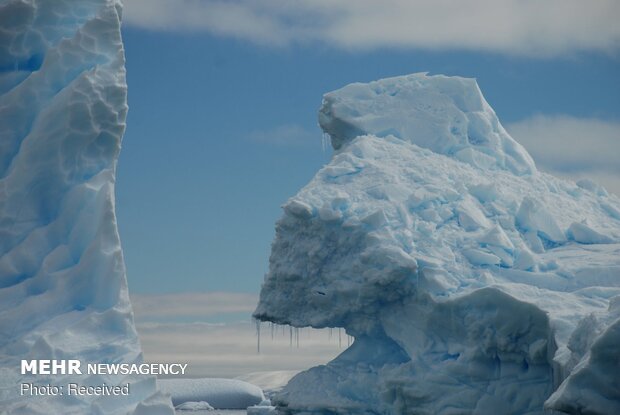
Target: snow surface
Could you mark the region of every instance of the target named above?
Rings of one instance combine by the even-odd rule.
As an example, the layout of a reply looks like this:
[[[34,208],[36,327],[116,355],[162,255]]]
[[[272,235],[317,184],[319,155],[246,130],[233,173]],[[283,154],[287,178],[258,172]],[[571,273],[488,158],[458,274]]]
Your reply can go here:
[[[261,403],[265,398],[262,391],[259,387],[243,381],[234,379],[211,378],[191,379],[182,379],[173,378],[169,379],[159,379],[157,382],[161,391],[171,395],[173,404],[178,407],[183,404],[189,402],[206,402],[214,408],[219,409],[243,409]]]
[[[173,414],[170,399],[156,392],[155,378],[87,375],[22,376],[18,372],[21,359],[74,359],[95,363],[140,362],[142,358],[127,292],[125,271],[114,211],[114,188],[115,170],[127,113],[124,57],[120,29],[121,4],[114,0],[59,1],[34,0],[1,0],[0,5],[0,366],[0,406],[5,414]],[[19,384],[23,382],[58,385],[75,382],[81,385],[115,385],[131,383],[129,397],[64,396],[27,398],[19,395]]]
[[[276,226],[276,235],[255,318],[298,327],[342,327],[355,338],[353,345],[330,363],[298,374],[273,400],[283,413],[483,414],[496,413],[542,414],[544,410],[601,414],[620,414],[620,200],[592,182],[573,183],[538,171],[528,153],[506,133],[473,79],[417,74],[362,84],[353,84],[325,95],[319,114],[320,127],[330,136],[335,152],[331,161],[295,196],[284,205],[284,214]]]

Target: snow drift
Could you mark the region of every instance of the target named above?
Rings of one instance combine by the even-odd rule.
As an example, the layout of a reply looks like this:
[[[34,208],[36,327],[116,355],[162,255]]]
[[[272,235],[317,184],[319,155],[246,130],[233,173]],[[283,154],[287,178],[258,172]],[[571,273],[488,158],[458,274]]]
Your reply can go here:
[[[157,392],[154,377],[124,378],[120,376],[71,375],[25,376],[18,374],[21,359],[76,359],[95,363],[140,362],[141,353],[128,298],[124,266],[114,211],[114,189],[115,169],[127,114],[124,58],[120,30],[121,3],[113,0],[65,1],[26,0],[0,1],[0,385],[0,406],[5,414],[173,414],[170,400]],[[21,382],[60,385],[75,382],[81,385],[118,385],[131,382],[130,395],[125,397],[66,396],[34,397],[18,396]]]
[[[526,150],[508,135],[472,79],[417,74],[362,84],[353,84],[325,95],[318,121],[336,149],[333,158],[306,187],[284,205],[284,214],[277,224],[268,273],[264,282],[255,318],[298,327],[343,327],[356,341],[331,363],[300,373],[273,399],[282,413],[480,414],[499,413],[539,414],[549,409],[572,413],[620,414],[620,211],[620,200],[588,180],[575,184],[538,171]]]

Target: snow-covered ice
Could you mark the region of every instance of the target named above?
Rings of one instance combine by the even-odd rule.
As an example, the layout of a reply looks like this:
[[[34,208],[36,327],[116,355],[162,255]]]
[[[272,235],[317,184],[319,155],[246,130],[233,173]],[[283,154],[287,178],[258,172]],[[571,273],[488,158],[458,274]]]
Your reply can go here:
[[[244,409],[250,406],[257,405],[265,399],[262,391],[258,386],[236,379],[209,378],[191,379],[185,379],[171,378],[169,379],[159,379],[157,382],[161,391],[171,395],[173,404],[177,407],[187,402],[206,402],[214,408],[219,409]]]
[[[114,190],[115,170],[127,113],[124,56],[120,30],[121,4],[116,0],[60,1],[37,0],[1,0],[0,6],[0,193],[0,396],[2,414],[173,414],[173,409],[169,398],[157,392],[155,378],[93,375],[53,375],[23,376],[18,374],[21,359],[74,359],[95,363],[139,362],[142,358],[127,292],[125,271],[114,211]],[[70,382],[86,385],[119,385],[131,382],[130,396],[19,396],[21,382],[66,386]]]
[[[283,205],[284,214],[276,226],[276,235],[255,318],[298,327],[342,327],[355,338],[353,345],[327,365],[316,367],[295,376],[273,400],[284,413],[480,414],[499,413],[542,414],[545,410],[600,414],[620,414],[620,200],[590,181],[569,182],[538,171],[527,151],[507,134],[473,79],[415,74],[363,84],[353,84],[325,95],[319,114],[320,125],[329,136],[335,150],[332,160],[296,195]]]

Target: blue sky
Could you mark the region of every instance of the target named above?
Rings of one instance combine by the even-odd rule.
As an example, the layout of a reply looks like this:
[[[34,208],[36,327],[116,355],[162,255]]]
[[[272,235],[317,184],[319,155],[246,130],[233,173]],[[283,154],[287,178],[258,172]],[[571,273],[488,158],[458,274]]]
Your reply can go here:
[[[616,154],[620,154],[620,32],[614,27],[620,8],[612,3],[601,2],[595,7],[576,2],[504,2],[486,9],[483,1],[473,1],[471,10],[451,10],[440,2],[419,2],[420,10],[403,1],[359,2],[216,1],[126,0],[123,33],[127,63],[130,108],[117,177],[117,213],[132,294],[211,291],[257,293],[268,266],[269,250],[281,204],[303,186],[330,157],[330,149],[324,149],[316,117],[322,94],[350,83],[422,71],[477,78],[483,93],[509,131],[531,151],[539,167],[567,177],[591,177],[620,193],[620,169]]]

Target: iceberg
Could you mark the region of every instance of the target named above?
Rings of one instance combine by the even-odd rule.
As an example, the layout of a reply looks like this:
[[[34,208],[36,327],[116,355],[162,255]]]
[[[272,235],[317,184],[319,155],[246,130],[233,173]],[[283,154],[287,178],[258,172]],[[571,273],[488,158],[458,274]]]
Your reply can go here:
[[[115,170],[127,113],[124,55],[120,32],[121,4],[116,0],[62,1],[30,0],[2,0],[0,4],[0,404],[3,414],[174,414],[170,398],[157,391],[155,377],[110,375],[32,375],[20,373],[20,359],[71,359],[95,363],[141,362],[142,356],[128,296],[124,264],[114,210],[114,190]],[[131,384],[128,396],[68,395],[44,396],[20,395],[20,383],[64,387],[73,382],[85,386]]]
[[[620,199],[589,181],[575,183],[540,172],[526,150],[508,135],[473,79],[419,73],[367,83],[355,83],[325,95],[319,113],[319,122],[335,150],[332,158],[303,189],[284,204],[282,218],[276,223],[276,234],[255,318],[296,327],[341,327],[355,339],[352,345],[330,363],[299,373],[271,400],[280,412],[290,414],[413,414],[500,413],[541,414],[549,412],[607,414],[620,412]]]

